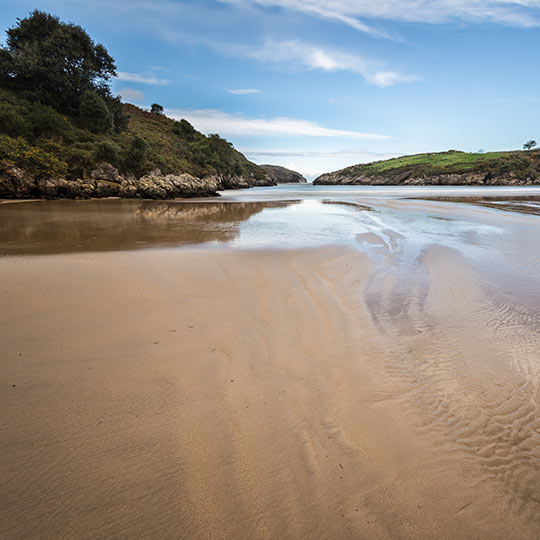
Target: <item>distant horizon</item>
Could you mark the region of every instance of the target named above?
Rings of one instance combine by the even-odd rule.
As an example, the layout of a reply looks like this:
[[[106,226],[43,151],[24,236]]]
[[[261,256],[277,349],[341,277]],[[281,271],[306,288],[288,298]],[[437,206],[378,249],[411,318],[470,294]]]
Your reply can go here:
[[[540,75],[531,54],[540,47],[540,4],[537,0],[525,1],[480,0],[470,7],[454,0],[394,4],[393,0],[381,0],[376,3],[344,0],[336,6],[317,0],[203,0],[198,3],[168,0],[125,2],[43,0],[39,5],[25,0],[6,2],[0,15],[2,33],[37,7],[83,27],[116,59],[118,77],[113,82],[113,88],[124,100],[146,108],[157,101],[169,116],[188,119],[202,133],[218,132],[255,163],[270,163],[296,170],[311,180],[320,174],[360,163],[412,154],[455,149],[468,152],[518,150],[528,139],[540,139]]]

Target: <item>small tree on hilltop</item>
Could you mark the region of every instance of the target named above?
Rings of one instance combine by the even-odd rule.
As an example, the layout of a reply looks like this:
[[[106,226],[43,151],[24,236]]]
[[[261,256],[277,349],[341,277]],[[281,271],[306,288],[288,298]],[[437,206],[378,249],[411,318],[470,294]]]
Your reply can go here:
[[[159,116],[163,116],[164,114],[164,108],[160,104],[154,103],[151,106],[151,113],[155,114]]]
[[[523,145],[523,149],[526,150],[530,150],[536,146],[537,144],[535,140],[529,140]]]

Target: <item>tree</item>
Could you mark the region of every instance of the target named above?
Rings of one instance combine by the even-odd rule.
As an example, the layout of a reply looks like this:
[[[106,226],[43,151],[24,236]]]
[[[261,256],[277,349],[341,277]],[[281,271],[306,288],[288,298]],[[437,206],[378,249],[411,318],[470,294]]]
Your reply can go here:
[[[536,141],[532,140],[528,140],[523,146],[523,149],[526,150],[530,150],[536,146],[537,145]]]
[[[6,45],[0,49],[0,85],[27,92],[40,101],[51,105],[62,113],[73,114],[77,112],[83,94],[88,91],[93,91],[105,97],[110,94],[108,83],[115,74],[116,67],[114,61],[103,45],[95,44],[82,27],[61,22],[59,18],[35,9],[27,18],[19,19],[16,26],[8,30]]]
[[[181,119],[180,121],[175,121],[172,130],[174,134],[189,142],[201,139],[205,137],[200,133],[185,119]]]
[[[129,172],[134,174],[137,176],[141,176],[145,172],[147,165],[147,152],[148,146],[146,142],[142,137],[135,135],[131,142],[124,159],[124,169]]]
[[[79,115],[82,125],[94,133],[106,133],[112,130],[114,126],[113,118],[104,100],[94,91],[87,91],[82,96],[79,108]]]
[[[164,108],[160,104],[154,103],[151,106],[151,113],[155,114],[159,116],[163,116],[164,114]]]

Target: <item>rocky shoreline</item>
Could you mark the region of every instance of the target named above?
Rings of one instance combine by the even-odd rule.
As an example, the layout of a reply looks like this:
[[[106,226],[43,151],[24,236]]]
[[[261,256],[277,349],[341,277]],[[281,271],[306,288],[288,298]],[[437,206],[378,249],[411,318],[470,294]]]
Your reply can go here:
[[[62,178],[49,178],[37,177],[26,170],[0,162],[0,198],[11,199],[28,199],[33,198],[56,199],[64,198],[73,199],[104,198],[108,197],[162,199],[219,196],[218,190],[248,188],[258,185],[276,185],[269,179],[258,179],[253,176],[211,176],[200,178],[187,174],[171,174],[163,175],[158,169],[138,178],[122,176],[111,164],[102,163],[83,178],[74,180]]]
[[[315,179],[313,185],[408,185],[429,186],[433,185],[446,186],[456,185],[459,186],[469,185],[488,186],[499,186],[536,185],[540,184],[540,178],[519,178],[514,173],[509,173],[503,176],[494,176],[488,173],[439,174],[437,175],[415,175],[414,173],[408,172],[390,176],[374,175],[355,175],[345,174],[341,171],[324,174]]]

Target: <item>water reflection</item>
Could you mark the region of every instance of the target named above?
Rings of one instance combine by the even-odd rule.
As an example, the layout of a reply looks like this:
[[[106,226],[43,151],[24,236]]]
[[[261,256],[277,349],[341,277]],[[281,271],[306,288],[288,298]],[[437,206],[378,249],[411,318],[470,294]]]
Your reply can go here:
[[[540,196],[519,196],[509,197],[485,196],[483,197],[473,196],[467,197],[423,197],[417,200],[428,200],[444,202],[461,203],[478,206],[482,206],[494,209],[510,212],[515,212],[525,214],[540,215]]]
[[[386,197],[366,193],[361,198],[358,190],[304,188],[306,196],[292,200],[289,194],[302,192],[301,188],[289,189],[274,188],[273,200],[257,195],[270,193],[268,188],[246,191],[244,200],[234,191],[234,198],[225,197],[221,200],[175,201],[102,200],[82,201],[42,201],[7,204],[0,204],[0,255],[69,253],[73,252],[127,250],[157,247],[175,247],[184,245],[225,246],[236,248],[292,248],[344,244],[369,252],[373,239],[377,237],[376,245],[396,243],[395,235],[400,235],[400,242],[407,246],[405,252],[415,257],[426,245],[439,244],[458,249],[468,256],[495,264],[494,257],[513,259],[518,245],[520,259],[524,267],[538,266],[538,258],[536,249],[540,196],[501,196],[470,194],[467,188],[455,195],[412,197],[409,189],[405,197],[392,196]],[[310,196],[318,191],[321,197]]]
[[[226,202],[209,202],[105,200],[79,201],[64,200],[60,201],[40,201],[24,203],[4,204],[0,206],[0,255],[29,254],[46,254],[95,251],[128,250],[155,247],[173,247],[188,244],[204,244],[216,242],[230,242],[236,237],[241,223],[267,208],[283,208],[295,203],[289,201],[247,202],[230,203]]]

